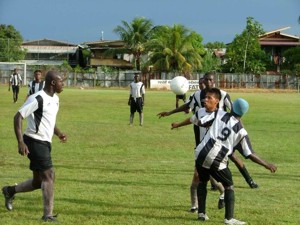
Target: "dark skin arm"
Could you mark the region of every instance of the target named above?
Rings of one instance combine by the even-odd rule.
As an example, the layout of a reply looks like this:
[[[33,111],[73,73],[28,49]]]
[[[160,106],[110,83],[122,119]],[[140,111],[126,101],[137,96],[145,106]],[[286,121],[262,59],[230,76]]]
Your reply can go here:
[[[189,106],[188,103],[186,103],[177,108],[172,110],[173,111],[165,112],[161,112],[156,115],[160,117],[159,118],[171,115],[175,113],[181,112],[189,110]]]
[[[26,156],[30,153],[27,146],[24,142],[23,140],[22,129],[22,124],[23,118],[22,116],[18,111],[14,117],[14,129],[15,133],[18,143],[18,151],[20,155]]]
[[[250,155],[249,158],[250,159],[254,162],[264,167],[269,170],[273,173],[275,173],[277,169],[278,168],[274,165],[265,161],[259,157],[259,156],[254,153]]]
[[[67,141],[67,136],[58,129],[56,125],[55,124],[54,133],[56,135],[57,135],[61,142],[64,143]]]

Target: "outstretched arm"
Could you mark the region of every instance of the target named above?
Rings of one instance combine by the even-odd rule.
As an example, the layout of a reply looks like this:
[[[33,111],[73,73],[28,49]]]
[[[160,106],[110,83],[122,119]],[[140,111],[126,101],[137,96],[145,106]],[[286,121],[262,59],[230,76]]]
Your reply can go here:
[[[175,113],[181,112],[185,111],[189,109],[189,105],[190,104],[186,103],[177,108],[172,110],[173,111],[165,112],[161,112],[156,115],[160,117],[159,118],[171,115]]]
[[[274,165],[265,161],[259,157],[259,156],[254,153],[252,153],[249,157],[252,161],[260,165],[265,167],[265,168],[269,170],[273,173],[277,170],[277,167]]]
[[[171,129],[178,128],[182,126],[185,126],[191,124],[190,118],[185,119],[184,121],[180,122],[176,122],[171,124]]]

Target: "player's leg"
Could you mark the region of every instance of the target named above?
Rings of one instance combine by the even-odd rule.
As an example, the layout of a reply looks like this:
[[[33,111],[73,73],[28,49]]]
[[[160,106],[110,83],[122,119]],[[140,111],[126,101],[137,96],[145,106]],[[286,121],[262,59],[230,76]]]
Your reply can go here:
[[[133,98],[132,98],[130,102],[130,121],[129,125],[132,125],[133,124],[134,114],[136,111],[136,104]]]
[[[42,172],[40,172],[40,176],[42,180],[41,186],[43,199],[44,212],[43,217],[42,219],[45,220],[45,219],[53,217],[53,213],[54,193],[54,181],[55,177],[53,168],[50,168]]]
[[[16,103],[18,99],[19,90],[19,86],[16,86]]]
[[[251,188],[258,188],[258,186],[253,180],[245,166],[245,165],[241,159],[234,154],[232,154],[230,158],[234,163],[236,165],[240,172],[243,176],[245,180]]]
[[[193,212],[197,212],[198,206],[197,192],[197,188],[199,183],[199,179],[198,174],[196,169],[195,167],[192,181],[190,188],[191,205],[191,207],[190,212],[195,213]]]
[[[222,170],[214,170],[211,174],[215,179],[223,184],[225,191],[224,202],[225,200],[225,218],[224,220],[225,224],[246,224],[245,222],[234,219],[234,215],[235,197],[234,189],[231,171],[230,172],[229,168],[226,168]]]
[[[209,219],[207,215],[206,214],[206,206],[207,188],[207,183],[209,179],[210,174],[208,169],[206,169],[201,166],[197,166],[197,170],[199,178],[199,182],[197,190],[198,204],[198,220],[204,221]]]
[[[217,182],[211,175],[210,177],[210,183],[218,190],[220,194],[218,202],[218,209],[221,209],[225,207],[224,198],[224,189],[223,185],[219,182]]]

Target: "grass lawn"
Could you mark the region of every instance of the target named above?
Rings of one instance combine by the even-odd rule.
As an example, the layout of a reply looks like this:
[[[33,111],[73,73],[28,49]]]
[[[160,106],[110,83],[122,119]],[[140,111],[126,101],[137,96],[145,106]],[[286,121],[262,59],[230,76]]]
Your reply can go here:
[[[128,126],[129,118],[128,89],[78,89],[66,88],[60,95],[60,109],[57,120],[57,126],[68,135],[68,143],[62,144],[54,137],[52,155],[56,173],[54,212],[59,214],[60,224],[66,224],[149,225],[199,224],[196,214],[189,213],[190,203],[189,188],[192,178],[194,161],[193,156],[194,141],[192,125],[175,130],[170,130],[171,122],[182,120],[191,115],[178,113],[166,118],[158,119],[157,112],[173,109],[175,105],[175,96],[171,92],[146,90],[145,114],[144,127],[138,126],[138,114],[134,117],[135,126]],[[271,225],[300,224],[300,202],[299,198],[300,182],[300,93],[252,92],[233,92],[229,90],[232,100],[242,96],[250,102],[250,110],[242,119],[251,139],[253,147],[261,157],[277,165],[278,171],[274,174],[249,160],[245,161],[249,172],[260,187],[254,190],[250,189],[233,163],[229,164],[234,177],[236,196],[235,217],[253,225]],[[24,86],[20,91],[20,99],[17,104],[12,104],[12,92],[8,92],[6,87],[0,86],[0,104],[1,108],[0,133],[0,175],[1,187],[24,181],[32,176],[28,166],[28,159],[17,154],[17,144],[13,129],[13,116],[24,100],[27,90]],[[9,213],[4,206],[4,199],[0,195],[0,224],[7,225],[18,224],[40,224],[43,210],[41,192],[17,194],[14,203],[14,210]],[[204,224],[223,224],[224,210],[217,210],[218,192],[208,191],[207,206],[207,214],[211,219]]]

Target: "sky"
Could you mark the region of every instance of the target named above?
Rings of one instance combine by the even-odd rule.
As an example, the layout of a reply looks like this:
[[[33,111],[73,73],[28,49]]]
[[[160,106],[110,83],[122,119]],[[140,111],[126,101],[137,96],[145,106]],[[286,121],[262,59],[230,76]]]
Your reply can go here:
[[[219,42],[230,43],[234,38],[236,34],[242,33],[246,26],[246,17],[252,17],[263,26],[262,27],[266,32],[286,27],[292,27],[281,32],[291,35],[300,36],[300,25],[298,21],[300,16],[300,0],[105,0],[0,0],[0,24],[13,25],[21,34],[25,41],[48,39],[62,41],[74,44],[78,44],[101,40],[119,40],[120,38],[113,30],[124,21],[130,23],[135,17],[143,17],[152,21],[154,25],[168,25],[181,24],[190,29],[200,34],[203,38],[203,43],[214,42]]]

